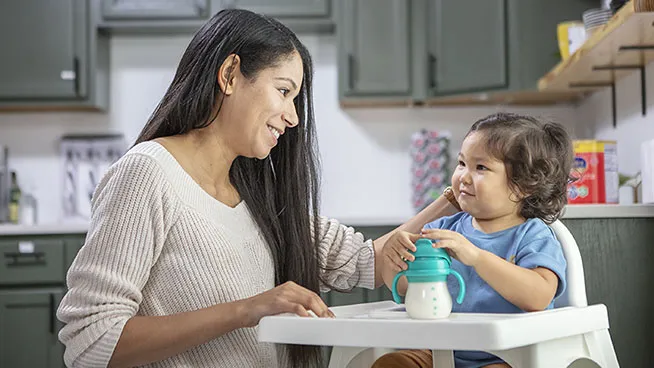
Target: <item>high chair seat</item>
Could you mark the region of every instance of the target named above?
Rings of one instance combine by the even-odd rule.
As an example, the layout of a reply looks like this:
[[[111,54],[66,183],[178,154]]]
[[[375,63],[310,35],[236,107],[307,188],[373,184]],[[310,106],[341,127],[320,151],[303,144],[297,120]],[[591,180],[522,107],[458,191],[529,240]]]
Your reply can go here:
[[[259,341],[266,342],[311,345],[334,346],[328,368],[368,368],[379,357],[385,353],[399,349],[429,349],[433,351],[434,368],[454,367],[453,350],[472,350],[485,351],[500,357],[514,368],[564,368],[578,360],[589,360],[603,368],[615,368],[619,367],[610,337],[607,309],[603,304],[587,306],[581,258],[576,242],[565,226],[558,221],[551,225],[562,246],[568,265],[566,273],[569,288],[555,303],[556,308],[548,311],[518,314],[452,313],[447,319],[422,321],[410,319],[400,306],[391,301],[353,305],[332,308],[336,319],[304,318],[289,314],[262,318],[258,329]]]

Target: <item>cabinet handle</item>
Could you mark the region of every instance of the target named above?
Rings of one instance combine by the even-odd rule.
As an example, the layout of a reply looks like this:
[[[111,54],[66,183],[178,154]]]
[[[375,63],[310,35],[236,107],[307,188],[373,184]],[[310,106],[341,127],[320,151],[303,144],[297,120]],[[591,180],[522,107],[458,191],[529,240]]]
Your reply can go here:
[[[55,299],[54,294],[50,293],[49,296],[49,330],[50,334],[54,334],[55,332],[55,320],[56,316]]]
[[[354,56],[352,54],[348,54],[348,59],[349,79],[349,89],[352,90],[354,89],[355,79],[356,78],[355,71],[355,66],[356,68]]]
[[[45,258],[44,260],[45,254],[42,252],[27,253],[13,252],[5,252],[4,255],[5,259],[10,259],[10,262],[7,263],[7,266],[27,265],[41,264],[45,264]],[[32,262],[23,262],[19,263],[19,258],[33,258]]]
[[[79,96],[80,87],[79,84],[80,76],[79,63],[79,59],[76,57],[74,57],[73,62],[74,76],[75,74],[74,83],[74,92],[76,96]]]
[[[429,82],[429,88],[433,90],[436,86],[436,77],[435,79],[436,71],[436,65],[437,61],[436,57],[432,54],[430,53],[428,56],[428,60]]]

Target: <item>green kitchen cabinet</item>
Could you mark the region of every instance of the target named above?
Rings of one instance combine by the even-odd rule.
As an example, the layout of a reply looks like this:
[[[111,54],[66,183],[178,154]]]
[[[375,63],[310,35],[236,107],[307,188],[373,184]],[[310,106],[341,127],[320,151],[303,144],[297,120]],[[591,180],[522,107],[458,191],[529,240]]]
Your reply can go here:
[[[611,337],[620,365],[624,367],[649,367],[654,359],[654,351],[651,347],[654,340],[654,315],[652,311],[654,300],[652,293],[654,289],[654,248],[651,243],[654,238],[654,218],[603,218],[599,219],[563,219],[562,221],[574,236],[582,256],[588,303],[592,305],[600,303],[607,305]]]
[[[509,0],[507,12],[508,25],[509,63],[509,90],[525,90],[536,91],[538,79],[542,77],[561,61],[558,44],[556,27],[559,23],[572,20],[580,20],[583,12],[589,9],[598,7],[596,0],[557,0],[544,2],[539,0]]]
[[[63,357],[64,347],[58,340],[57,334],[63,325],[56,319],[56,309],[64,293],[63,289],[28,290],[0,290],[0,367],[12,368],[25,367],[32,367],[55,368],[64,367]]]
[[[3,53],[0,59],[0,109],[12,108],[23,109],[30,107],[48,108],[103,109],[107,104],[106,77],[103,73],[102,65],[108,64],[108,57],[103,61],[99,59],[108,54],[107,48],[102,49],[103,43],[102,38],[96,38],[87,15],[88,8],[86,0],[24,0],[4,2],[0,14],[0,42],[3,46]]]
[[[537,80],[560,61],[556,31],[558,23],[580,18],[583,11],[597,6],[594,0],[554,0],[550,1],[530,0],[425,0],[385,1],[363,0],[355,1],[341,0],[337,11],[339,98],[342,104],[355,106],[362,100],[367,105],[393,101],[419,104],[443,101],[456,96],[471,96],[477,99],[482,99],[493,93],[520,92],[537,92]]]
[[[222,0],[225,7],[233,7],[246,9],[278,18],[305,17],[315,17],[317,18],[330,16],[331,0]]]
[[[66,272],[85,240],[84,234],[50,234],[26,235],[0,235],[0,367],[12,368],[17,367],[64,367],[63,358],[64,347],[58,340],[57,334],[63,325],[56,317],[56,311],[66,289],[65,280]]]
[[[339,94],[344,97],[405,97],[411,95],[410,64],[410,1],[402,0],[353,0],[340,2],[337,27],[339,49],[338,62]]]
[[[150,19],[199,19],[206,18],[209,13],[209,0],[150,0],[146,1],[138,0],[102,0],[102,19],[109,20]]]
[[[19,237],[15,238],[0,238],[0,255],[2,262],[0,266],[0,287],[7,286],[22,285],[63,284],[65,280],[65,264],[64,260],[65,250],[65,244],[63,240],[55,238],[41,237],[27,238]]]
[[[333,4],[333,0],[213,0],[217,5],[214,6],[215,11],[221,8],[238,8],[245,9],[270,16],[278,20],[296,32],[301,33],[332,33],[334,29]]]
[[[456,93],[506,88],[508,82],[507,69],[508,65],[506,15],[508,0],[456,0],[435,0],[428,2],[427,63],[427,81],[430,94],[435,96]]]
[[[214,14],[225,8],[241,8],[268,15],[277,19],[297,32],[328,32],[333,30],[332,0],[178,0],[174,1],[166,0],[153,0],[149,1],[133,0],[92,0],[92,5],[100,16],[98,20],[99,28],[107,32],[128,34],[135,33],[193,33],[199,28]]]

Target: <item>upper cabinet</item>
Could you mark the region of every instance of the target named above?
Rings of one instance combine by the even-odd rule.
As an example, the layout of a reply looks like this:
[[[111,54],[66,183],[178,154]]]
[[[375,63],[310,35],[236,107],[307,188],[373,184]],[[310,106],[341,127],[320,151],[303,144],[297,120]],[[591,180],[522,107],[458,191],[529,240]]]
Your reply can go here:
[[[88,6],[86,0],[62,0],[54,2],[49,0],[25,0],[4,2],[0,14],[0,42],[3,46],[3,54],[0,60],[0,109],[28,109],[33,107],[78,108],[104,108],[107,104],[106,94],[102,94],[104,80],[101,74],[103,70],[98,59],[98,49],[102,47],[102,39],[97,38],[87,16]]]
[[[209,0],[102,0],[102,15],[103,19],[119,19],[123,20],[128,19],[202,19],[207,17],[209,13]]]
[[[287,18],[298,17],[329,17],[331,10],[331,0],[230,0],[223,0],[225,7],[234,7],[246,9],[256,12],[266,14],[273,17]]]
[[[428,2],[428,33],[427,79],[429,94],[436,96],[457,93],[483,91],[491,89],[506,88],[508,83],[507,69],[508,65],[507,32],[507,0],[436,0]]]
[[[405,0],[352,0],[341,3],[338,28],[340,49],[339,58],[339,83],[341,96],[407,96],[411,94],[410,71],[410,25],[409,2]]]
[[[96,7],[100,9],[98,23],[101,28],[110,32],[158,32],[190,32],[194,31],[207,21],[212,15],[225,8],[237,8],[246,9],[271,16],[279,20],[297,32],[320,32],[333,30],[332,0],[92,0]]]
[[[580,18],[583,11],[597,6],[596,0],[396,0],[340,0],[337,15],[339,74],[339,98],[343,106],[357,106],[391,102],[402,104],[478,103],[478,101],[513,102],[527,95],[527,103],[535,102],[542,103],[543,95],[537,92],[537,80],[559,61],[556,31],[558,23]]]

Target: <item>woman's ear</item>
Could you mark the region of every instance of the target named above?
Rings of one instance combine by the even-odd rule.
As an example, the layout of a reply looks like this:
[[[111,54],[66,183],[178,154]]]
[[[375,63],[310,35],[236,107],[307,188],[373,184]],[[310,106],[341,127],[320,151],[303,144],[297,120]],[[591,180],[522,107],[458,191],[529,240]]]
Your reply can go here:
[[[231,54],[224,61],[219,69],[217,77],[217,81],[219,85],[221,92],[225,95],[232,95],[234,88],[235,80],[240,71],[240,57],[235,54]]]

